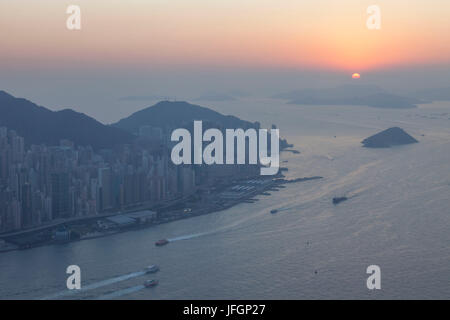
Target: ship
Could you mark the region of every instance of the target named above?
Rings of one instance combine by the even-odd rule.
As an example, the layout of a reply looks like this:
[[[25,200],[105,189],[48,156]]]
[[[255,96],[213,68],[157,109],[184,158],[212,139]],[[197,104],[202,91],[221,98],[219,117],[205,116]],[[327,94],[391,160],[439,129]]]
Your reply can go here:
[[[144,270],[146,274],[153,273],[155,273],[159,271],[159,266],[157,265],[151,265],[147,267]]]
[[[334,197],[332,201],[334,205],[340,204],[339,203],[347,200],[349,198],[345,197]]]
[[[159,281],[154,279],[150,280],[146,280],[144,283],[144,286],[147,288],[149,288],[157,286],[159,283]]]
[[[170,242],[166,239],[162,239],[155,242],[156,247],[157,246],[163,246],[169,243]]]
[[[276,209],[274,209],[270,211],[271,214],[275,214],[279,211]]]

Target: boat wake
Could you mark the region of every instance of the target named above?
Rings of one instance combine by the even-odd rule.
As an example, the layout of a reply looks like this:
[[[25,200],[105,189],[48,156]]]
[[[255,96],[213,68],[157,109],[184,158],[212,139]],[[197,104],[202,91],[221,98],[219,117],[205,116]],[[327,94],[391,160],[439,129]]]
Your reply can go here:
[[[137,285],[139,286],[135,286],[120,290],[107,294],[95,298],[95,300],[108,300],[116,298],[133,293],[137,292],[143,289],[145,289],[145,286],[143,285]]]
[[[209,234],[207,233],[196,233],[198,234],[193,234],[172,238],[166,239],[170,242],[173,242],[183,240],[187,240],[192,239],[203,236]]]
[[[97,282],[84,286],[79,290],[70,290],[68,289],[40,299],[41,300],[49,300],[61,298],[67,296],[78,294],[91,290],[99,288],[120,282],[130,279],[145,275],[145,271],[139,271],[108,279]]]

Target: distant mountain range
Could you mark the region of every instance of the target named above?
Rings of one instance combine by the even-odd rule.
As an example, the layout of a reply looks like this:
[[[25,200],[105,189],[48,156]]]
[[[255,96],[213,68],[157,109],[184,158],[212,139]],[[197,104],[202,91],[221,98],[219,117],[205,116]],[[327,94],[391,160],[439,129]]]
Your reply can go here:
[[[122,119],[111,126],[122,129],[132,133],[137,133],[140,127],[148,125],[158,127],[188,127],[192,126],[194,120],[198,120],[207,121],[218,124],[226,128],[246,128],[255,127],[255,124],[248,121],[242,120],[234,116],[225,115],[207,108],[181,101],[171,102],[173,101],[161,101],[161,102],[132,114],[129,117]]]
[[[3,91],[0,91],[0,125],[16,131],[19,135],[24,137],[27,145],[36,144],[59,145],[61,139],[67,139],[78,145],[86,146],[90,145],[95,149],[110,148],[118,144],[130,143],[135,139],[140,127],[149,125],[164,128],[192,127],[194,120],[200,120],[227,128],[255,128],[257,124],[231,116],[222,114],[207,108],[185,102],[162,101],[152,106],[137,112],[111,125],[105,125],[86,115],[69,109],[58,111],[53,111],[22,98],[17,98]],[[287,144],[283,140],[281,144]]]
[[[53,111],[22,98],[17,98],[5,92],[0,90],[0,125],[16,131],[19,135],[24,137],[27,145],[36,144],[59,145],[61,139],[66,139],[83,146],[91,145],[94,149],[110,148],[116,145],[133,142],[141,126],[151,126],[165,128],[191,128],[194,120],[202,120],[206,125],[219,126],[223,128],[256,128],[259,123],[242,120],[234,116],[222,114],[208,108],[182,101],[163,101],[134,113],[112,125],[105,125],[86,115],[69,109],[58,111]],[[377,87],[371,86],[363,87],[344,86],[326,90],[307,89],[278,95],[277,98],[286,99],[292,99],[291,103],[320,104],[349,104],[356,105],[365,104],[370,106],[383,107],[406,108],[413,107],[418,100],[392,95]],[[418,142],[399,128],[392,128],[363,141],[364,145],[370,147],[382,147],[389,145]],[[280,146],[287,147],[287,142],[282,139]],[[383,139],[391,140],[387,144]]]
[[[133,139],[133,135],[127,132],[113,127],[107,126],[84,114],[76,112],[70,109],[66,109],[59,111],[52,111],[22,98],[17,98],[3,91],[0,91],[0,126],[4,126],[16,131],[19,135],[24,137],[27,144],[36,144],[59,145],[60,140],[67,139],[73,142],[77,145],[91,146],[95,149],[109,148],[117,144],[130,143]]]
[[[313,105],[358,105],[382,108],[393,108],[398,109],[411,108],[415,108],[417,104],[426,102],[416,97],[406,97],[392,94],[377,86],[349,85],[344,85],[334,88],[312,89],[305,89],[279,94],[272,97],[274,98],[287,100],[290,104]]]

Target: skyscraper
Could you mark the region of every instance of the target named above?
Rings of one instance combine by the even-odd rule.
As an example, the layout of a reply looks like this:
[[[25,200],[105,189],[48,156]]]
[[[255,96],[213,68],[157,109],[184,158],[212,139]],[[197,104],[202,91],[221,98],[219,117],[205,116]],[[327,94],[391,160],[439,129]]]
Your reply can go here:
[[[70,217],[70,211],[69,188],[69,174],[65,172],[60,172],[56,173],[51,173],[51,184],[52,206],[52,218],[66,217]]]
[[[100,199],[99,200],[99,210],[104,210],[113,207],[112,196],[112,186],[111,169],[109,168],[100,168],[98,171],[99,194]]]

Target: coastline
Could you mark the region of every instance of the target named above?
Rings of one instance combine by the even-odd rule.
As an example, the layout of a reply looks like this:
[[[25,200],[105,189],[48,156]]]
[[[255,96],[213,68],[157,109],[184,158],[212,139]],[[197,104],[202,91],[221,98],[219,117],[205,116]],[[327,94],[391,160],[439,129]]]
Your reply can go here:
[[[78,228],[87,228],[106,218],[128,213],[136,212],[137,210],[122,212],[108,213],[100,215],[87,217],[81,217],[67,221],[63,221],[51,224],[47,226],[41,226],[31,230],[25,230],[5,235],[0,235],[0,239],[5,240],[4,248],[0,248],[0,254],[7,252],[18,250],[30,249],[35,247],[101,238],[121,233],[145,229],[162,224],[207,214],[223,211],[242,203],[253,203],[258,200],[253,197],[260,195],[271,195],[268,191],[279,191],[279,189],[285,188],[285,184],[295,183],[324,178],[320,176],[298,178],[289,180],[285,179],[283,174],[279,173],[275,178],[263,178],[259,176],[249,180],[236,180],[225,186],[224,190],[231,190],[234,186],[251,181],[256,181],[261,185],[248,192],[240,194],[233,198],[225,199],[223,190],[215,193],[209,196],[212,204],[205,205],[200,201],[192,202],[192,208],[170,209],[188,203],[188,199],[178,199],[169,203],[165,206],[160,206],[157,213],[157,217],[149,222],[142,224],[137,224],[129,226],[112,228],[107,230],[97,230],[82,235],[78,238],[61,242],[47,236],[56,229],[62,226],[71,230]],[[47,239],[40,241],[36,241],[41,235],[46,235]],[[155,206],[145,208],[145,210],[153,210]],[[25,239],[31,239],[28,243]],[[25,244],[19,245],[20,241]]]

